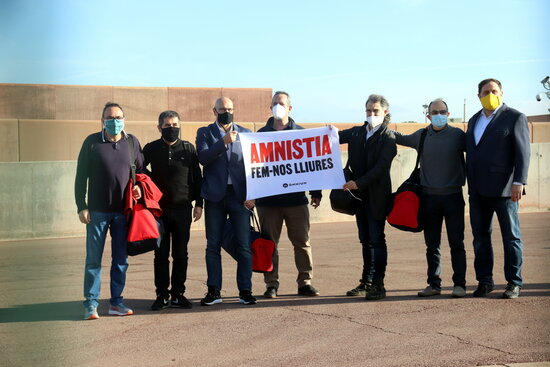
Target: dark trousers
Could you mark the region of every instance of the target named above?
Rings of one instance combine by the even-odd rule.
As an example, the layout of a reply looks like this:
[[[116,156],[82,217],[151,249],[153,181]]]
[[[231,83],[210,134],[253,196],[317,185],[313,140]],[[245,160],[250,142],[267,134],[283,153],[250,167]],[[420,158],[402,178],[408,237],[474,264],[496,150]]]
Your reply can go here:
[[[384,232],[385,220],[374,219],[372,210],[368,202],[365,199],[360,205],[356,215],[356,221],[358,229],[358,234],[362,247],[363,263],[362,282],[383,282],[385,276],[385,272],[387,264],[387,249]]]
[[[252,256],[250,246],[250,212],[244,205],[243,201],[238,199],[232,186],[228,186],[225,197],[219,202],[213,202],[205,199],[205,225],[207,244],[205,257],[208,277],[207,280],[207,286],[212,287],[218,290],[222,290],[222,271],[221,248],[225,226],[228,216],[231,223],[236,241],[237,279],[237,284],[239,291],[252,291]]]
[[[426,245],[427,273],[427,283],[434,288],[441,289],[441,255],[440,251],[442,224],[444,218],[447,231],[447,238],[450,246],[451,260],[453,271],[453,282],[455,286],[460,286],[465,288],[466,284],[465,276],[466,272],[466,255],[464,245],[464,209],[465,203],[461,192],[447,195],[435,195],[423,194],[423,211],[425,223],[424,236]]]
[[[478,282],[482,284],[493,285],[493,266],[494,260],[491,239],[493,214],[496,213],[499,223],[503,242],[504,252],[504,274],[508,284],[522,286],[522,277],[521,273],[522,265],[522,256],[523,244],[521,238],[520,226],[518,214],[518,202],[514,202],[508,197],[491,198],[478,195],[470,195],[469,199],[470,207],[470,220],[474,239],[473,243],[475,255],[474,265]]]
[[[155,250],[154,265],[154,271],[156,291],[157,296],[162,296],[168,298],[169,293],[174,297],[185,292],[185,283],[187,275],[188,261],[188,244],[190,236],[190,228],[192,220],[192,207],[190,203],[189,206],[184,208],[171,209],[163,209],[163,214],[162,218],[164,226],[165,233],[159,248]],[[172,245],[172,273],[170,278],[169,266],[170,242]],[[171,284],[170,292],[168,289]]]

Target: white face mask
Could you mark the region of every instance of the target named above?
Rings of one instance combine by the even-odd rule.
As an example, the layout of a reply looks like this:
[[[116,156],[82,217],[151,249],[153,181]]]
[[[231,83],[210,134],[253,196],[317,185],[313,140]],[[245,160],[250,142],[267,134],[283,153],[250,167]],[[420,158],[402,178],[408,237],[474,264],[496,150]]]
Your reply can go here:
[[[384,119],[385,116],[378,116],[370,115],[372,116],[367,116],[367,121],[371,128],[374,128],[383,123]]]
[[[278,120],[282,120],[283,118],[287,116],[287,112],[285,107],[279,104],[277,104],[272,107],[272,113],[274,118]]]

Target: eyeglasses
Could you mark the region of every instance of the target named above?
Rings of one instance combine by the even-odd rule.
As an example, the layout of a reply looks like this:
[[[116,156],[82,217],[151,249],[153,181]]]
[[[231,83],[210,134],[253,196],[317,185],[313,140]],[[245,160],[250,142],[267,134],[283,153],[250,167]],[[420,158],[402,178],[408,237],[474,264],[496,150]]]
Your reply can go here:
[[[122,120],[125,118],[122,116],[108,116],[103,118],[105,119],[103,120],[111,120],[113,119]]]
[[[439,115],[437,114],[445,115],[449,113],[447,112],[449,111],[445,110],[436,111],[438,110],[433,110],[428,114],[433,115]]]

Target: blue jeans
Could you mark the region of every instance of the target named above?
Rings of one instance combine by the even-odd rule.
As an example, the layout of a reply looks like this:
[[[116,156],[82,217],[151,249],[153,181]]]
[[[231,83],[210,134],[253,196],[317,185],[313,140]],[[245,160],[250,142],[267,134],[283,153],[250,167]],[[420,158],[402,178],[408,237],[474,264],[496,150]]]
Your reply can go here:
[[[110,304],[115,306],[121,304],[123,299],[122,294],[125,284],[128,265],[127,254],[127,225],[125,216],[121,213],[114,212],[112,213],[90,211],[90,223],[86,225],[87,236],[86,241],[86,257],[84,277],[84,307],[92,306],[97,307],[100,293],[101,283],[101,264],[104,247],[108,230],[110,230],[111,240],[111,252],[110,289],[111,293]]]
[[[434,288],[441,289],[441,256],[440,249],[442,224],[444,218],[447,231],[447,237],[450,248],[451,256],[451,262],[453,270],[453,282],[455,286],[466,287],[466,254],[464,246],[464,200],[461,192],[447,195],[435,195],[423,194],[423,211],[425,223],[424,230],[424,236],[426,245],[427,273],[427,283]]]
[[[236,197],[232,187],[228,186],[225,197],[219,202],[214,202],[205,200],[205,226],[207,243],[206,252],[206,262],[208,278],[207,283],[207,287],[213,287],[217,290],[222,290],[222,277],[221,244],[225,225],[228,215],[232,224],[237,245],[236,251],[237,267],[237,284],[240,291],[252,291],[252,258],[249,241],[250,237],[250,213],[245,207],[243,203]]]
[[[518,202],[514,202],[508,197],[493,198],[476,195],[470,195],[469,201],[470,205],[470,218],[472,230],[474,238],[473,243],[475,255],[474,265],[476,273],[476,278],[480,284],[494,285],[492,272],[494,260],[491,239],[493,213],[496,213],[500,226],[504,250],[504,274],[508,284],[522,286],[522,278],[521,274],[522,262],[522,254],[523,246],[521,238],[520,226],[518,214]]]
[[[387,249],[384,232],[385,220],[374,219],[372,209],[366,199],[361,203],[356,214],[356,220],[358,231],[359,239],[362,245],[363,265],[362,282],[366,282],[383,283],[387,262]]]

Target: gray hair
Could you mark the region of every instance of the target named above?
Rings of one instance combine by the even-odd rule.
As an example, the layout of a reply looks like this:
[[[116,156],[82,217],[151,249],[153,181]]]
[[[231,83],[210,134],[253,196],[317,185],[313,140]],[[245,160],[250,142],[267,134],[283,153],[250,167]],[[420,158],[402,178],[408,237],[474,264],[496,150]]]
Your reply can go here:
[[[387,100],[384,96],[375,94],[370,94],[365,104],[365,108],[369,102],[370,103],[374,104],[375,103],[380,103],[381,107],[385,109],[385,110],[389,110],[389,104]],[[388,112],[385,117],[383,122],[385,123],[389,123],[391,116],[389,112]]]
[[[278,95],[286,95],[287,97],[287,102],[288,106],[292,106],[291,99],[290,95],[287,92],[283,91],[276,91],[273,96],[272,98],[272,102]]]

